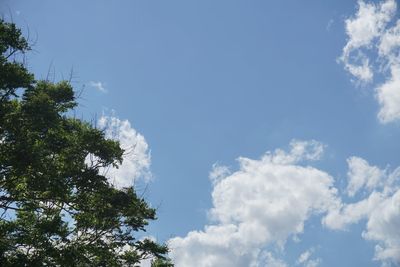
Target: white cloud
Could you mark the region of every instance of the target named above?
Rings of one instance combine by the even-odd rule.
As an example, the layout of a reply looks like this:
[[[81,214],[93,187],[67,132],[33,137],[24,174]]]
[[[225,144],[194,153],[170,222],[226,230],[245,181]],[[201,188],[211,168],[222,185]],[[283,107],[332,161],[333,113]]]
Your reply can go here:
[[[288,237],[303,233],[305,221],[314,214],[321,214],[338,205],[336,195],[336,190],[333,186],[333,178],[324,172],[309,166],[300,166],[299,162],[305,160],[315,160],[321,157],[324,146],[316,141],[292,141],[290,153],[279,149],[272,152],[267,152],[261,159],[257,160],[242,157],[238,159],[240,169],[235,172],[230,173],[218,167],[218,179],[215,179],[212,192],[213,208],[209,211],[210,217],[214,223],[205,226],[204,230],[190,232],[184,237],[173,238],[168,242],[172,250],[171,255],[177,267],[191,266],[195,262],[198,267],[207,266],[264,266],[269,261],[271,266],[286,266],[284,262],[275,259],[269,252],[264,250],[265,246],[272,245],[283,247]]]
[[[372,183],[380,186],[373,186],[373,191],[365,198],[354,203],[348,204],[343,204],[337,209],[333,208],[323,220],[324,224],[332,229],[346,229],[348,225],[360,222],[362,220],[366,220],[366,228],[362,235],[364,239],[374,241],[378,243],[375,250],[375,258],[390,266],[390,263],[400,264],[400,187],[399,183],[400,179],[400,168],[395,169],[393,172],[389,173],[371,166],[364,160],[359,159],[362,163],[355,167],[365,171],[358,172],[357,176],[363,175],[362,184],[368,185],[368,181],[378,173],[381,178],[379,183]],[[351,166],[353,160],[349,160]]]
[[[230,174],[230,171],[228,167],[227,166],[219,165],[218,163],[214,163],[216,164],[213,164],[212,169],[209,174],[209,177],[213,184],[215,184]]]
[[[297,264],[302,264],[308,261],[310,257],[313,252],[310,248],[309,250],[307,250],[300,255],[297,261]]]
[[[365,186],[370,190],[376,188],[380,183],[385,174],[384,171],[380,170],[378,167],[369,165],[368,162],[361,158],[357,157],[352,157],[347,160],[349,168],[348,175],[349,180],[347,188],[347,192],[349,196],[353,196],[361,189]]]
[[[99,91],[103,93],[106,93],[107,91],[103,83],[99,81],[98,82],[94,81],[89,81],[89,86],[93,87]]]
[[[98,127],[104,130],[106,138],[111,139],[118,140],[121,146],[124,150],[123,161],[119,168],[112,167],[100,170],[102,172],[106,175],[111,183],[115,186],[119,188],[132,186],[137,178],[142,178],[146,180],[150,179],[151,175],[149,170],[151,161],[148,145],[144,137],[133,128],[128,120],[120,120],[119,118],[111,116],[102,116],[98,122]],[[89,157],[86,162],[90,163]]]
[[[364,198],[351,203],[344,203],[338,196],[338,192],[334,185],[334,179],[325,172],[309,166],[299,164],[305,160],[316,160],[322,156],[324,146],[316,141],[291,141],[289,152],[279,149],[266,153],[260,159],[238,158],[239,169],[231,172],[227,167],[214,165],[209,177],[213,182],[212,198],[213,206],[209,211],[210,221],[202,230],[191,231],[185,237],[176,237],[169,240],[172,257],[177,267],[197,266],[202,267],[219,266],[223,267],[248,266],[252,267],[273,266],[288,266],[285,262],[273,256],[271,248],[284,252],[285,242],[290,238],[296,238],[303,233],[305,222],[312,216],[322,215],[322,224],[331,229],[344,230],[351,224],[367,222],[361,238],[376,242],[374,259],[387,266],[400,264],[400,205],[400,167],[391,172],[387,169],[381,169],[358,157],[348,158],[348,185],[345,191],[348,195],[352,196],[361,191]],[[297,266],[315,267],[322,265],[322,259],[313,257],[313,248],[302,253],[296,261]]]
[[[314,248],[311,248],[307,250],[300,255],[296,262],[297,265],[301,265],[307,267],[316,267],[320,265],[322,261],[320,258],[315,259],[311,259],[312,254],[314,254],[315,250]]]
[[[386,123],[394,121],[400,119],[400,65],[391,65],[391,78],[389,79],[383,84],[376,89],[376,95],[381,107],[380,112],[379,110],[378,117],[382,123]]]
[[[372,82],[374,73],[379,73],[385,75],[385,82],[375,87],[376,98],[381,106],[378,115],[378,119],[383,123],[389,123],[400,119],[400,20],[395,20],[397,5],[395,0],[388,0],[377,3],[367,3],[361,0],[358,3],[358,10],[354,17],[348,18],[345,22],[348,39],[347,43],[339,60],[344,64],[344,68],[359,82],[365,83]]]
[[[371,210],[368,217],[367,228],[363,235],[364,239],[381,242],[376,247],[376,251],[375,258],[384,261],[391,261],[400,264],[400,188],[392,196],[384,196],[376,207],[376,209]]]
[[[388,0],[380,4],[366,3],[363,1],[358,1],[359,7],[355,17],[347,19],[345,22],[348,39],[347,43],[343,49],[342,55],[340,59],[345,64],[345,69],[362,82],[370,82],[373,78],[373,73],[368,59],[362,51],[361,48],[370,48],[373,44],[374,39],[380,36],[388,23],[392,18],[396,9],[396,2],[393,0]]]
[[[394,59],[396,56],[396,52],[398,52],[400,41],[400,21],[397,21],[396,25],[394,27],[390,28],[382,34],[378,48],[379,55],[383,57],[390,57],[390,59]]]
[[[313,161],[319,160],[322,156],[325,146],[321,143],[314,140],[307,141],[293,140],[290,143],[290,147],[291,149],[289,153],[288,153],[281,149],[276,149],[273,153],[267,152],[264,158],[266,159],[270,159],[272,162],[280,164],[288,164],[295,163],[306,160]]]
[[[373,39],[379,36],[385,28],[387,23],[391,20],[395,12],[396,8],[396,2],[393,0],[387,0],[382,2],[378,4],[370,3],[366,3],[362,0],[358,2],[359,8],[355,17],[347,19],[345,22],[346,26],[346,32],[349,36],[349,40],[344,49],[344,54],[346,55],[350,53],[353,49],[359,48],[365,46],[370,46]]]
[[[358,79],[359,81],[364,82],[368,82],[372,81],[373,77],[373,72],[370,65],[369,60],[365,55],[361,54],[357,55],[357,61],[359,61],[358,65],[348,63],[347,61],[345,64],[345,69]]]
[[[304,266],[307,267],[315,267],[320,266],[320,265],[322,261],[320,258],[316,258],[318,259],[312,259],[306,262]]]
[[[263,263],[263,266],[274,267],[287,267],[287,265],[283,260],[275,258],[270,252],[265,252],[263,256],[262,254],[262,258],[261,262]]]

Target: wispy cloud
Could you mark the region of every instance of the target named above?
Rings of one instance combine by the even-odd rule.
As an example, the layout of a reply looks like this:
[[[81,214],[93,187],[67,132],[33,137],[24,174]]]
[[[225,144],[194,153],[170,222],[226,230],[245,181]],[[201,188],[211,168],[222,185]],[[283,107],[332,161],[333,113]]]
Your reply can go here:
[[[89,80],[88,85],[96,89],[101,92],[106,93],[107,91],[107,89],[105,87],[104,83],[103,83],[99,81],[95,82],[97,81],[90,81]]]
[[[300,255],[296,262],[297,265],[301,265],[305,267],[316,267],[320,265],[322,261],[320,258],[315,259],[311,259],[312,255],[313,253],[314,255],[315,249],[313,248],[311,248],[307,250]]]
[[[335,19],[330,19],[327,24],[326,26],[326,30],[329,31],[330,31],[335,21],[333,20]]]
[[[383,123],[389,123],[400,119],[400,59],[399,55],[400,47],[400,20],[395,18],[397,9],[397,5],[395,0],[386,0],[379,3],[371,3],[360,0],[358,3],[358,8],[355,15],[345,20],[346,31],[348,38],[347,42],[339,59],[343,64],[346,70],[354,77],[356,82],[363,84],[373,83],[375,74],[381,74],[386,78],[383,83],[374,85],[375,89],[375,95],[380,105],[380,110],[378,114],[378,119]]]
[[[358,2],[359,6],[357,12],[354,17],[349,18],[345,20],[346,32],[348,36],[348,40],[343,50],[342,56],[340,58],[344,65],[346,70],[350,72],[357,80],[364,82],[371,82],[373,78],[373,71],[370,64],[370,60],[367,55],[362,49],[366,49],[373,48],[373,42],[382,35],[388,23],[392,18],[396,9],[396,4],[394,0],[389,0],[379,4],[367,3],[363,1]]]

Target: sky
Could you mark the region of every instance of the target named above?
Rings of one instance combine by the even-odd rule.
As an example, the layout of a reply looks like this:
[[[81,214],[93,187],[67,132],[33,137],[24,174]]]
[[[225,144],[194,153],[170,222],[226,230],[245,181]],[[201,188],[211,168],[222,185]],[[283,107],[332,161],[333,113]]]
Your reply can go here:
[[[131,186],[157,209],[158,219],[150,224],[146,235],[170,245],[170,256],[178,267],[198,267],[368,266],[400,266],[400,141],[400,27],[398,2],[394,0],[360,1],[345,0],[217,1],[170,0],[80,1],[43,0],[39,1],[1,0],[0,11],[5,20],[13,20],[33,43],[33,50],[27,56],[28,68],[39,78],[57,81],[68,78],[80,94],[79,105],[74,115],[93,122],[105,130],[107,137],[117,139],[127,152],[122,167],[108,171],[109,179],[116,187]]]

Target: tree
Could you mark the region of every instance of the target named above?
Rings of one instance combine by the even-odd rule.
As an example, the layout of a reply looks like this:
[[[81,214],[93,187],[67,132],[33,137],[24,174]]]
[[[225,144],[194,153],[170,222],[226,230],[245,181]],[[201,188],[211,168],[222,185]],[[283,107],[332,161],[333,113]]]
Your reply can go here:
[[[0,266],[134,266],[143,259],[153,257],[155,266],[168,266],[169,261],[164,261],[168,248],[148,239],[138,239],[133,235],[144,230],[150,220],[156,220],[155,210],[148,205],[143,198],[138,197],[133,188],[117,189],[108,182],[107,177],[99,172],[100,168],[115,167],[122,163],[124,152],[117,141],[106,139],[103,132],[86,122],[67,115],[77,104],[74,92],[70,83],[66,81],[55,83],[47,81],[36,81],[19,59],[31,48],[15,24],[0,20],[0,210]],[[96,159],[88,164],[88,157]]]

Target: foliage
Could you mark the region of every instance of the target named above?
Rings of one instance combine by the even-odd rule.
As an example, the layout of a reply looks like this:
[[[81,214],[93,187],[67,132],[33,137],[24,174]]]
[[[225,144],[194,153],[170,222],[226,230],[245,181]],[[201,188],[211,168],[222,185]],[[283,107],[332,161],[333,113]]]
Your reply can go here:
[[[159,259],[155,259],[151,264],[151,267],[172,267],[174,266],[172,262],[168,259],[164,259],[158,258]]]
[[[119,165],[122,161],[123,151],[118,142],[106,139],[103,132],[84,121],[68,116],[67,112],[74,108],[77,104],[72,86],[67,82],[54,83],[47,81],[35,81],[33,76],[17,58],[30,50],[29,44],[14,24],[0,20],[0,210],[0,266],[133,266],[148,257],[153,257],[161,264],[168,249],[165,245],[160,245],[148,239],[139,240],[133,236],[135,232],[144,231],[148,221],[156,219],[155,210],[149,207],[143,199],[138,197],[133,188],[118,189],[113,187],[99,169]],[[88,162],[88,158],[95,158],[95,161]]]

